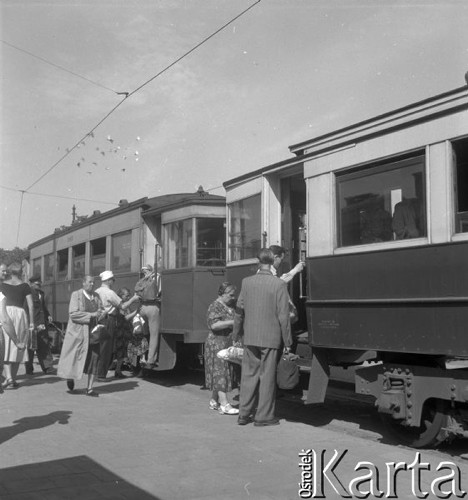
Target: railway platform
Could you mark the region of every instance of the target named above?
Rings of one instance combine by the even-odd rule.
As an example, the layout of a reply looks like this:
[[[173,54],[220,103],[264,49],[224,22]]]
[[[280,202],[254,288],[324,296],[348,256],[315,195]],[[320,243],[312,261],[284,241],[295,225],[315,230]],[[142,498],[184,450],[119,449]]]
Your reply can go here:
[[[181,373],[157,373],[149,379],[128,378],[97,385],[98,399],[85,396],[85,381],[78,382],[74,393],[68,393],[64,381],[52,375],[19,376],[19,389],[8,389],[0,398],[0,499],[5,500],[93,500],[97,499],[156,500],[243,500],[292,500],[296,498],[315,498],[306,491],[299,495],[300,483],[307,479],[304,454],[315,455],[317,465],[320,455],[328,464],[336,449],[342,459],[333,469],[338,481],[323,479],[324,498],[343,498],[343,491],[333,491],[339,481],[348,491],[351,482],[359,475],[355,469],[359,462],[371,462],[380,473],[380,490],[387,493],[386,472],[388,463],[414,464],[418,454],[416,450],[399,446],[382,438],[382,429],[371,404],[355,404],[342,393],[334,395],[331,402],[316,407],[302,406],[300,392],[282,393],[276,408],[282,425],[271,427],[237,426],[236,417],[218,414],[208,409],[209,393],[202,389],[204,375],[197,371]],[[431,485],[442,473],[436,470],[442,461],[451,461],[460,472],[461,487],[468,491],[468,461],[447,452],[422,450],[418,458],[431,469],[421,471],[421,491],[430,491]],[[418,498],[413,493],[414,482],[409,471],[399,471],[396,482],[398,498]]]

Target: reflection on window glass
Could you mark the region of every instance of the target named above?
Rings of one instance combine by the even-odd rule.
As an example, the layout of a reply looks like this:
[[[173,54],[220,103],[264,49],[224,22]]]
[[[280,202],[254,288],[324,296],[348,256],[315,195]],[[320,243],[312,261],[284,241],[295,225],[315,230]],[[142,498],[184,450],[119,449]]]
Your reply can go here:
[[[224,219],[202,218],[196,220],[197,236],[197,259],[196,266],[225,266],[225,224]]]
[[[172,223],[166,224],[167,235],[168,239],[166,246],[166,265],[168,269],[174,269],[178,268],[189,267],[193,265],[192,232],[192,219],[185,219],[187,220],[177,221]]]
[[[32,276],[41,276],[41,258],[37,258],[32,260]]]
[[[464,232],[468,232],[468,139],[463,139],[453,143],[453,149],[454,165],[456,172],[456,181],[455,188],[456,194],[455,199],[457,204],[456,209],[456,218],[455,231],[459,233]]]
[[[72,271],[72,278],[82,278],[85,273],[84,269],[85,263],[85,243],[74,246],[72,249],[73,260]]]
[[[229,239],[229,250],[230,260],[234,261],[256,257],[261,245],[261,195],[259,194],[233,203],[229,205],[229,216],[230,220]]]
[[[57,252],[57,280],[60,281],[66,280],[68,275],[68,249],[64,249]]]
[[[46,254],[44,258],[44,281],[46,282],[55,280],[54,279],[54,255],[52,254]]]
[[[368,168],[352,173],[337,176],[338,202],[338,237],[340,247],[422,237],[426,235],[426,220],[424,186],[424,156],[419,156],[414,158],[397,161]]]
[[[98,275],[105,270],[106,248],[106,238],[102,238],[91,241],[91,273],[94,277]]]
[[[112,268],[114,272],[129,272],[131,269],[131,231],[118,234],[112,236]]]

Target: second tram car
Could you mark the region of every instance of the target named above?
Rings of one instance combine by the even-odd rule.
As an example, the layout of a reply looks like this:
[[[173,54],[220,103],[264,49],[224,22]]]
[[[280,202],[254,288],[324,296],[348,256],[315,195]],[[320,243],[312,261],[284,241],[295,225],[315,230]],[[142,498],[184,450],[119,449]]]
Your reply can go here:
[[[209,305],[216,296],[219,283],[223,281],[225,272],[225,197],[210,195],[201,188],[195,193],[180,193],[140,199],[130,203],[122,199],[118,207],[105,213],[95,212],[90,216],[81,218],[70,226],[57,229],[54,233],[30,245],[31,273],[42,277],[46,296],[50,303],[49,308],[55,320],[64,326],[68,320],[68,305],[71,292],[81,287],[81,279],[86,273],[97,277],[105,269],[112,270],[116,278],[115,290],[126,285],[132,291],[139,277],[142,265],[150,262],[161,275],[161,336],[159,362],[155,370],[166,370],[174,368],[178,354],[183,356],[184,362],[193,363],[200,359],[202,345],[208,333],[205,317]]]
[[[466,331],[468,313],[468,88],[463,87],[337,131],[290,147],[296,157],[225,182],[228,211],[228,279],[239,282],[242,277],[254,270],[254,256],[260,247],[278,244],[288,249],[291,267],[300,259],[306,230],[307,279],[292,286],[291,295],[308,321],[299,325],[299,333],[306,328],[312,355],[307,403],[323,402],[332,366],[356,366],[356,391],[375,397],[378,411],[399,440],[414,447],[433,446],[450,436],[468,436],[468,346]]]

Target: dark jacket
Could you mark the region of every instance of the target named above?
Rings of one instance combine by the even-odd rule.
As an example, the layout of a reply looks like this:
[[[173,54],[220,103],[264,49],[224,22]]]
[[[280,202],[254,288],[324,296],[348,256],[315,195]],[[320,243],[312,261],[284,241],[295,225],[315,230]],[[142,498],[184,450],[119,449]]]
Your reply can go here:
[[[289,296],[286,283],[272,275],[270,271],[260,269],[258,273],[243,280],[240,294],[238,299],[234,323],[233,338],[236,339],[244,329],[244,344],[254,346],[280,349],[283,344],[288,347],[292,344],[289,309]]]

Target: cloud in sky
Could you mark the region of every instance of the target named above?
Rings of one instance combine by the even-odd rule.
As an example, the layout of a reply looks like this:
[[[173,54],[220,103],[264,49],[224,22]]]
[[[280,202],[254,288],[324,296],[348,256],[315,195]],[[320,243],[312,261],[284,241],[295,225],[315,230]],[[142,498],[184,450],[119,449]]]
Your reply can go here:
[[[463,2],[454,1],[437,4],[415,1],[380,2],[360,0],[338,0],[323,2],[271,0],[257,4],[250,12],[130,98],[97,129],[94,140],[76,150],[38,184],[32,191],[98,200],[94,202],[75,201],[80,214],[110,207],[100,203],[189,190],[199,183],[206,188],[221,185],[224,180],[289,157],[287,146],[462,85],[468,57],[467,8]],[[247,1],[199,0],[73,2],[18,1],[3,2],[4,40],[114,90],[131,92],[252,3]],[[23,190],[42,174],[123,98],[3,44],[2,149],[1,185]],[[72,201],[25,194],[19,244],[23,246],[52,232],[55,227],[70,223]],[[3,190],[0,208],[2,247],[15,246],[18,223],[19,194]],[[110,134],[121,149],[110,155],[106,138]],[[136,136],[140,137],[138,163],[134,157]],[[95,147],[108,148],[103,156]]]

